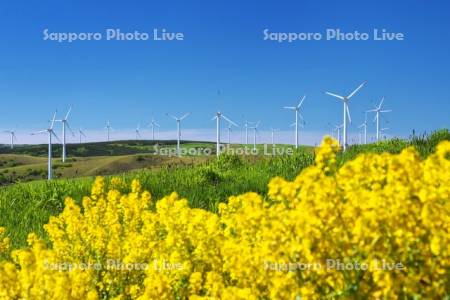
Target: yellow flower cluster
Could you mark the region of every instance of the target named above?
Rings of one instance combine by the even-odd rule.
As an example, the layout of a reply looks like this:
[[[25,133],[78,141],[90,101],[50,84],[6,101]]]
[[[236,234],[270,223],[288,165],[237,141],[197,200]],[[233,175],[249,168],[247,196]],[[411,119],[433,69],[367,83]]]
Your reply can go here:
[[[5,252],[9,249],[10,245],[10,240],[7,236],[6,238],[5,235],[6,230],[4,227],[0,227],[0,254]]]
[[[130,194],[122,194],[123,181],[114,178],[108,185],[102,177],[96,179],[89,197],[85,197],[79,206],[73,199],[67,199],[64,211],[45,225],[51,244],[50,249],[32,233],[29,237],[29,248],[12,251],[11,261],[0,262],[0,299],[265,299],[320,299],[324,298],[399,299],[413,298],[442,299],[450,294],[450,142],[442,142],[434,153],[423,162],[413,148],[407,148],[400,154],[363,154],[338,169],[336,165],[337,142],[326,137],[316,155],[316,164],[306,169],[292,182],[276,177],[269,183],[268,200],[254,193],[230,197],[227,203],[220,204],[218,214],[189,207],[187,201],[174,193],[158,201],[153,201],[149,192],[143,191],[138,181],[132,181]]]

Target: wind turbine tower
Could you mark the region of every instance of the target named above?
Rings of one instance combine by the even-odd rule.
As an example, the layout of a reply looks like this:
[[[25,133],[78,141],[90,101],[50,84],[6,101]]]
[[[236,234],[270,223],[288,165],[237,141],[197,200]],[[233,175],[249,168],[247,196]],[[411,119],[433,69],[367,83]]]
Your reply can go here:
[[[244,124],[245,130],[245,144],[248,145],[248,133],[249,125],[254,123],[250,122],[249,122],[246,120]]]
[[[55,112],[51,121],[50,127],[44,130],[39,131],[35,133],[30,134],[32,135],[43,134],[45,133],[48,134],[48,180],[52,180],[52,137],[54,137],[59,141],[60,141],[58,137],[55,133],[53,129],[55,121],[56,116],[56,112]]]
[[[72,108],[73,107],[70,107],[64,118],[59,120],[54,120],[57,122],[61,122],[62,124],[62,137],[63,141],[62,142],[62,162],[64,163],[66,160],[66,126],[68,130],[69,129],[72,134],[73,137],[74,135],[74,134],[68,122],[68,118],[71,112]]]
[[[337,133],[337,140],[340,145],[341,143],[341,129],[343,128],[343,124],[339,125],[335,125],[334,131],[338,132]]]
[[[111,127],[110,122],[111,121],[107,121],[107,125],[106,125],[105,129],[107,129],[107,140],[109,143],[110,139],[110,133],[113,128]]]
[[[274,151],[275,147],[275,132],[278,132],[279,130],[280,129],[271,128],[271,139],[272,147],[272,151]]]
[[[228,138],[228,145],[231,145],[231,136],[232,128],[233,126],[237,126],[236,124],[228,122],[227,130]]]

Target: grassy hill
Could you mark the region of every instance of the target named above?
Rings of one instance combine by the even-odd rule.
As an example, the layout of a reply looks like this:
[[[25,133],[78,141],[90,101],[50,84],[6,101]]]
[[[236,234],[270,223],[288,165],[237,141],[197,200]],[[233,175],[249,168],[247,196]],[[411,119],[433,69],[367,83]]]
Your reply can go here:
[[[77,144],[67,144],[68,160],[63,164],[60,159],[62,148],[60,144],[55,144],[52,149],[54,178],[69,178],[115,174],[138,169],[156,169],[166,166],[176,166],[191,165],[206,160],[202,157],[190,158],[179,158],[174,155],[160,156],[155,154],[156,149],[170,149],[169,154],[175,154],[176,141],[160,141],[132,140],[128,141],[119,141]],[[48,147],[45,143],[38,145],[18,145],[13,149],[6,145],[0,146],[0,185],[6,185],[43,179],[47,178],[47,163]],[[209,148],[214,154],[214,144],[182,141],[182,149]]]
[[[183,141],[180,148],[184,154],[182,158],[176,157],[176,141],[120,141],[78,144],[67,144],[68,160],[63,164],[60,158],[62,150],[60,145],[55,144],[52,150],[53,158],[53,178],[70,178],[90,176],[117,174],[133,170],[146,169],[156,169],[166,166],[176,166],[193,165],[214,157],[216,153],[216,143]],[[18,145],[14,149],[4,146],[0,148],[0,186],[43,179],[47,178],[47,160],[48,150],[47,145]],[[277,145],[277,148],[282,150],[292,146],[284,145]],[[240,147],[244,148],[243,145],[231,145],[230,150]],[[263,145],[258,145],[259,152],[264,153]],[[248,156],[247,159],[258,159],[259,156]],[[266,152],[271,152],[271,147],[267,147]],[[312,152],[312,147],[305,147]],[[253,148],[248,145],[248,149]]]
[[[208,158],[202,157],[173,157],[159,156],[151,154],[136,154],[134,155],[110,156],[84,157],[70,158],[64,164],[58,159],[54,159],[52,164],[54,178],[72,178],[89,176],[108,175],[116,174],[134,170],[142,169],[153,170],[163,167],[182,166],[187,166],[202,162]],[[0,165],[4,158],[4,163],[0,168],[0,185],[5,185],[36,180],[47,179],[47,158],[13,155],[10,154],[6,160],[1,154]]]

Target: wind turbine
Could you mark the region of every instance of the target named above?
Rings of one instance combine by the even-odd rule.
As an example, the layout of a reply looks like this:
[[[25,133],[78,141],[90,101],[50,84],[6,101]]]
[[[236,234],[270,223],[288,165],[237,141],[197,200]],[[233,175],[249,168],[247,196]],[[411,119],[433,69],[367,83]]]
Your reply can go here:
[[[365,118],[364,122],[360,125],[359,124],[358,128],[363,128],[364,130],[364,144],[367,144],[367,113],[365,113]]]
[[[335,131],[337,132],[337,140],[340,145],[341,141],[341,129],[343,128],[343,124],[339,125],[335,125],[334,130]]]
[[[335,139],[334,133],[335,129],[333,125],[332,125],[329,121],[327,125],[329,128],[330,132],[330,136],[334,139]]]
[[[152,133],[152,138],[153,142],[155,139],[155,132],[154,130],[156,125],[156,127],[160,127],[160,125],[155,121],[153,117],[152,118],[152,119],[149,125],[147,126],[151,127]]]
[[[278,132],[279,130],[280,129],[271,128],[271,139],[272,147],[272,151],[274,151],[275,147],[275,132]]]
[[[74,134],[68,122],[68,118],[71,112],[72,108],[73,107],[69,107],[69,109],[64,118],[59,120],[54,120],[57,122],[61,122],[62,124],[62,140],[63,138],[62,145],[62,162],[64,163],[66,160],[66,127],[69,129],[72,134],[73,137],[74,135]]]
[[[251,129],[252,129],[254,134],[252,135],[254,135],[253,140],[253,149],[256,150],[256,137],[258,129],[260,122],[259,120],[255,125],[256,126],[250,127],[248,128]]]
[[[238,125],[229,119],[225,116],[224,116],[219,110],[211,120],[216,120],[216,155],[219,156],[220,154],[220,122],[221,118],[222,118],[228,122],[228,123],[238,127]]]
[[[298,118],[300,115],[300,117],[303,121],[303,117],[300,113],[300,108],[304,101],[306,97],[306,95],[304,95],[297,106],[291,107],[284,107],[282,108],[287,109],[295,111],[295,148],[298,148]]]
[[[190,115],[190,113],[186,113],[181,117],[179,118],[175,116],[169,114],[165,114],[175,120],[177,124],[177,155],[180,156],[181,156],[180,147],[181,129],[180,126],[182,120],[186,118],[186,117]]]
[[[140,125],[138,124],[135,130],[136,137],[136,141],[137,140],[141,138],[140,131]]]
[[[17,139],[14,131],[10,130],[7,130],[3,132],[11,134],[10,135],[10,148],[13,149],[14,149],[14,141],[17,141]]]
[[[233,123],[228,122],[227,130],[228,136],[228,145],[231,145],[231,136],[232,128],[233,126],[237,127],[237,125]]]
[[[345,151],[347,147],[347,129],[348,131],[347,124],[347,117],[349,122],[351,125],[351,120],[350,113],[348,105],[350,98],[351,98],[367,83],[365,82],[361,83],[356,89],[347,96],[342,96],[329,92],[324,92],[327,94],[334,97],[341,99],[343,102],[343,150]]]
[[[105,127],[106,130],[107,128],[107,140],[109,143],[110,139],[110,131],[113,130],[113,129],[110,124],[110,121],[107,121],[107,123]]]
[[[253,124],[253,122],[249,122],[246,120],[244,124],[245,130],[245,142],[247,146],[248,144],[248,134],[249,124]]]
[[[380,133],[382,133],[390,129],[391,128],[389,128],[385,127],[387,128],[382,128],[380,129]],[[384,138],[386,141],[386,137],[387,138],[385,134],[384,133]]]
[[[375,117],[373,121],[375,122],[376,120],[376,141],[379,141],[380,133],[380,115],[381,113],[385,113],[392,112],[392,110],[382,110],[382,107],[385,97],[382,97],[382,98],[378,106],[371,110],[365,111],[368,112],[375,112]]]
[[[55,121],[56,115],[56,110],[51,121],[50,127],[44,130],[39,131],[31,134],[32,135],[34,135],[46,133],[48,134],[48,180],[52,180],[52,137],[54,137],[59,141],[61,142],[57,135],[55,133],[53,129]]]
[[[85,134],[81,129],[81,128],[78,130],[79,134],[79,141],[80,145],[82,142],[82,138],[83,136],[86,140],[86,136]]]

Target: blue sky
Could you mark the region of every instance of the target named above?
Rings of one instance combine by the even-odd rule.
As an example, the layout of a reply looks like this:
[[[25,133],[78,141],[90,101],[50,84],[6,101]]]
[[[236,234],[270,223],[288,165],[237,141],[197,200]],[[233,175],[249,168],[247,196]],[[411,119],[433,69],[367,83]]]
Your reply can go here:
[[[341,103],[323,93],[327,90],[346,95],[364,80],[369,82],[350,102],[353,124],[350,130],[355,134],[364,117],[363,111],[372,107],[385,95],[385,107],[393,110],[383,127],[389,127],[391,135],[407,136],[414,129],[421,132],[449,126],[450,96],[450,26],[448,1],[235,1],[38,1],[11,0],[0,3],[0,36],[2,40],[0,51],[0,90],[1,108],[0,129],[17,128],[22,134],[19,140],[30,143],[29,131],[44,128],[53,110],[58,109],[62,114],[70,104],[74,106],[71,122],[72,128],[81,126],[95,138],[109,119],[116,130],[116,139],[131,135],[137,123],[145,124],[154,116],[162,126],[161,137],[172,137],[175,124],[164,113],[180,114],[193,112],[183,125],[189,132],[184,138],[213,138],[215,124],[209,120],[218,109],[240,124],[244,118],[261,121],[261,135],[272,126],[282,129],[287,143],[292,140],[289,125],[293,120],[293,113],[282,110],[282,106],[295,104],[303,94],[307,95],[303,110],[306,122],[303,134],[307,143],[313,143],[328,131],[327,123],[342,123]],[[64,43],[43,40],[43,31],[46,27],[51,32],[103,32],[108,28],[118,28],[123,32],[138,31],[151,33],[154,28],[184,33],[184,41],[91,41]],[[371,32],[376,28],[405,34],[405,41],[300,41],[289,43],[263,40],[263,30],[268,28],[270,32],[323,32],[329,28],[339,28],[344,32]],[[1,136],[0,142],[7,142],[7,136]],[[44,136],[32,142],[46,141]],[[373,134],[374,126],[371,122],[369,130]]]

